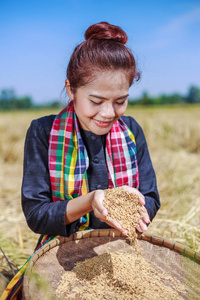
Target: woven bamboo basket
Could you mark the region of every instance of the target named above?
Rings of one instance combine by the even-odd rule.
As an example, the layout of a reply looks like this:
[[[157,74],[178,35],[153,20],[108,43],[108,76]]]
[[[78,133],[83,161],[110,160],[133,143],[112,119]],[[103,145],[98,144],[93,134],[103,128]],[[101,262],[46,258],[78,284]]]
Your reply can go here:
[[[55,299],[54,291],[57,287],[62,276],[67,271],[71,271],[76,263],[101,254],[109,250],[110,252],[119,251],[127,251],[130,247],[129,242],[126,237],[119,232],[113,229],[102,229],[100,230],[90,230],[78,232],[69,237],[59,237],[42,246],[32,257],[27,267],[23,281],[23,296],[25,300],[50,299]],[[171,276],[183,283],[186,288],[186,294],[180,295],[185,299],[200,299],[200,253],[193,250],[179,243],[175,242],[156,236],[145,233],[138,236],[138,242],[143,249],[143,256],[147,259],[149,263],[154,265],[159,270],[165,271]]]

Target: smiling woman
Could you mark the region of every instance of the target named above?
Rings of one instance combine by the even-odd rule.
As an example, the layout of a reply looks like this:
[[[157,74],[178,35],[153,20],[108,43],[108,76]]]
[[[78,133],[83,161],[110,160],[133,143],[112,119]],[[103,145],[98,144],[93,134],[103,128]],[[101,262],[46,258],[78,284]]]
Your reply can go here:
[[[152,165],[143,131],[136,121],[132,118],[123,116],[127,108],[129,87],[139,77],[132,52],[125,45],[127,38],[126,33],[120,28],[105,22],[102,22],[89,27],[85,34],[86,40],[75,48],[69,63],[65,83],[70,102],[57,116],[53,115],[44,117],[33,121],[27,133],[24,158],[24,168],[22,188],[22,206],[29,227],[35,232],[41,234],[36,248],[57,236],[69,236],[78,230],[108,228],[113,227],[128,236],[127,232],[117,219],[107,218],[108,212],[104,205],[104,190],[121,187],[138,196],[140,204],[146,207],[145,213],[141,210],[137,230],[141,232],[147,230],[148,223],[154,218],[160,205],[155,173]],[[19,294],[24,271],[26,267],[26,263],[8,286],[2,299],[9,297],[13,294]]]
[[[108,133],[113,125],[125,112],[127,107],[128,101],[127,96],[128,98],[129,83],[123,71],[118,70],[118,71],[109,72],[107,71],[101,71],[100,75],[95,80],[88,84],[78,88],[73,93],[68,78],[66,81],[66,87],[69,98],[73,100],[74,104],[74,109],[76,114],[78,118],[79,123],[82,129],[91,131],[98,135],[103,135]]]

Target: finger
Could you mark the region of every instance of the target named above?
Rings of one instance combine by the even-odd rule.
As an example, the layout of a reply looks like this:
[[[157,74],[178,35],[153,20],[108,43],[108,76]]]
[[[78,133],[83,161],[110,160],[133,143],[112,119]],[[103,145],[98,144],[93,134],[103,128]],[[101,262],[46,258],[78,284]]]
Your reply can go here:
[[[108,212],[106,208],[104,206],[101,211],[102,216],[106,217],[108,214]]]
[[[141,232],[146,231],[147,231],[148,227],[147,227],[146,223],[143,222],[145,221],[139,220],[139,224],[136,228],[137,230]]]
[[[95,216],[100,219],[101,219],[104,223],[106,219],[106,217],[108,214],[108,212],[106,208],[105,207],[99,208],[99,207],[97,208],[93,208]]]
[[[139,224],[136,228],[138,231],[138,232],[142,233],[143,231],[141,227],[140,226]]]
[[[108,213],[107,209],[103,206],[104,192],[103,190],[97,190],[95,194],[95,199],[93,200],[95,200],[92,205],[93,207],[93,211],[94,209],[99,216],[99,214],[102,215],[104,217],[105,217],[109,214]]]
[[[116,229],[122,233],[122,234],[127,235],[128,235],[128,231],[124,229],[123,228],[120,223],[113,219],[109,217],[109,218],[106,219],[106,223],[110,226]]]
[[[139,201],[142,206],[146,205],[145,204],[145,199],[144,195],[142,195],[138,190],[139,194],[138,197],[139,195]]]
[[[148,224],[150,223],[150,219],[148,213],[146,212],[144,212],[140,210],[139,212],[142,217],[143,221]]]
[[[115,220],[113,220],[113,219],[109,217],[110,218],[106,218],[106,220],[107,224],[111,226],[112,227],[116,228],[117,230],[122,231],[122,227],[120,223]]]
[[[129,192],[134,194],[138,196],[139,197],[139,201],[141,205],[145,205],[145,198],[143,194],[139,192],[140,191],[136,189],[129,186],[125,186],[127,185],[121,187],[123,188]]]

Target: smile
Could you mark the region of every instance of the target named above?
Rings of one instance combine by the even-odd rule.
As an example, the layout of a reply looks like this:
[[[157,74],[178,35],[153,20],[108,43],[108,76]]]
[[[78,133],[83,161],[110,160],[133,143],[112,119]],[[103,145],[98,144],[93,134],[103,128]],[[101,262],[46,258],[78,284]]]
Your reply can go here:
[[[102,127],[106,127],[110,125],[112,121],[106,121],[108,122],[102,121],[98,121],[100,120],[93,119],[93,120],[97,126]]]

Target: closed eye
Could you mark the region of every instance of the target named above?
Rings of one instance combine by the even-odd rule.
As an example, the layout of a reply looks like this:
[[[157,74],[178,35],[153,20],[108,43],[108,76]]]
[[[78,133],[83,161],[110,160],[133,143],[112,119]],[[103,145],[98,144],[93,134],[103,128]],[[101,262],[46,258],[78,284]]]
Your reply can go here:
[[[95,105],[99,105],[103,102],[97,102],[90,100],[91,103]]]
[[[123,105],[126,101],[128,99],[126,99],[122,102],[116,102],[116,104],[121,105]]]

